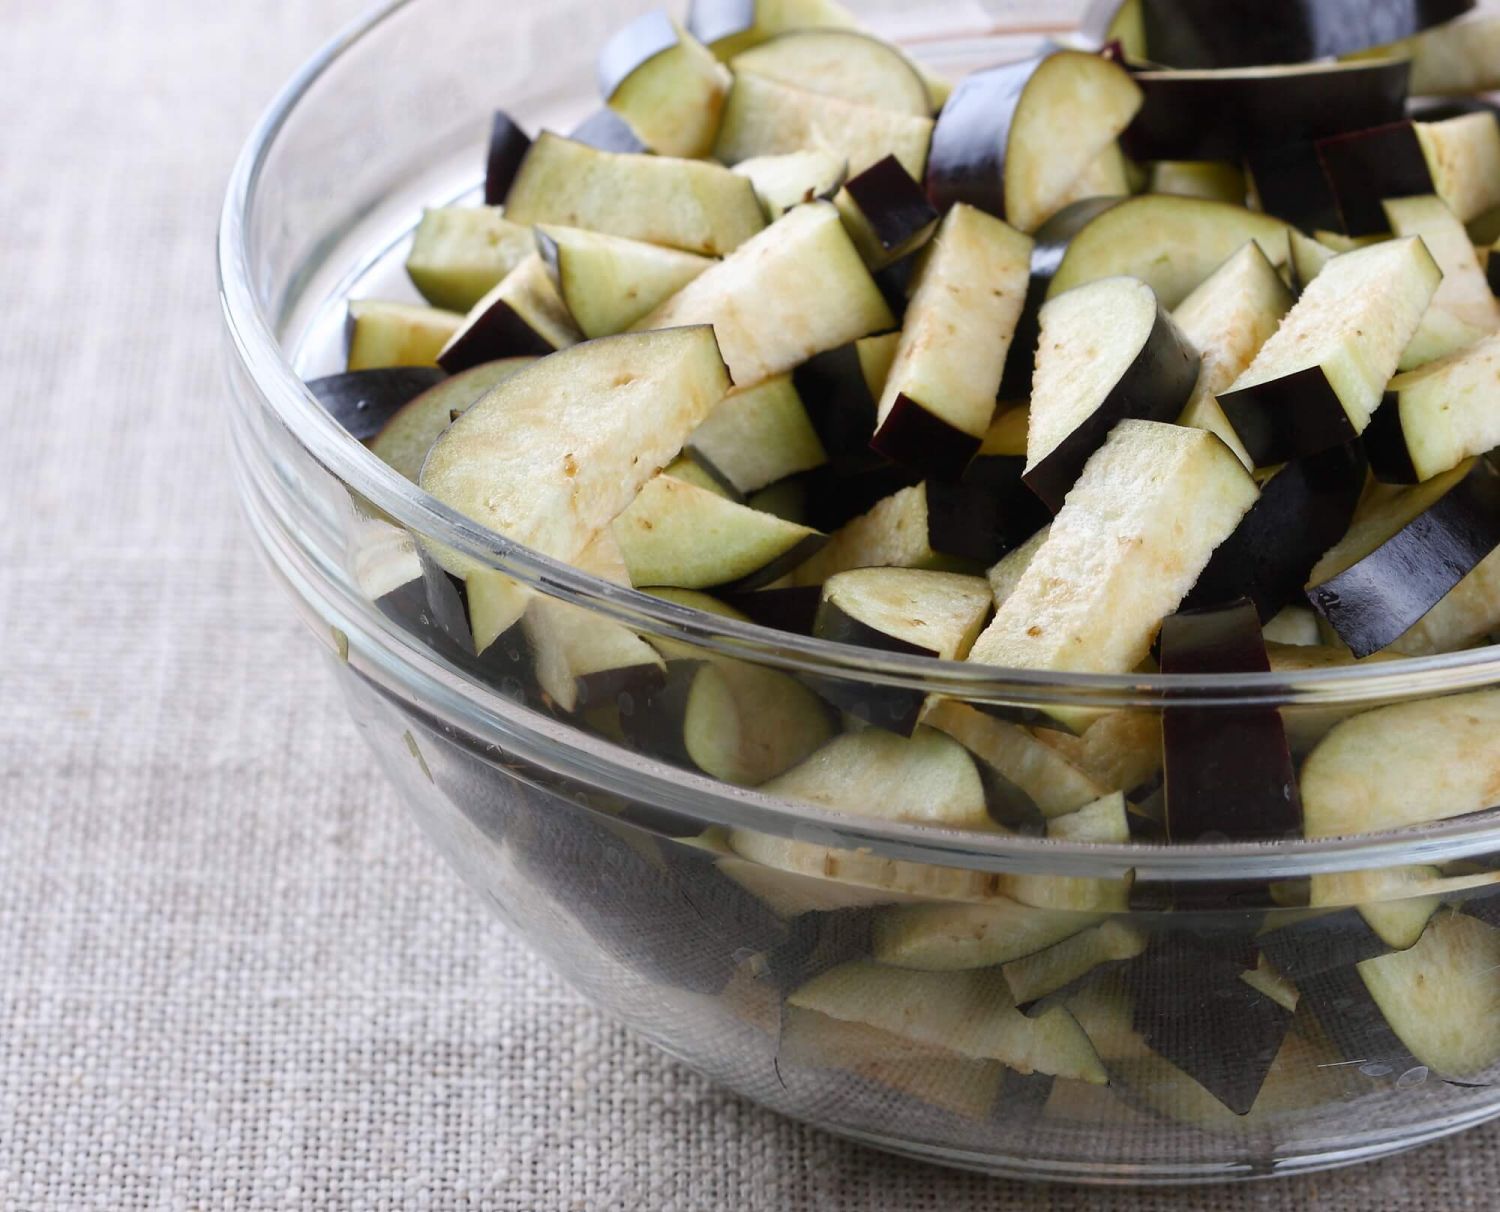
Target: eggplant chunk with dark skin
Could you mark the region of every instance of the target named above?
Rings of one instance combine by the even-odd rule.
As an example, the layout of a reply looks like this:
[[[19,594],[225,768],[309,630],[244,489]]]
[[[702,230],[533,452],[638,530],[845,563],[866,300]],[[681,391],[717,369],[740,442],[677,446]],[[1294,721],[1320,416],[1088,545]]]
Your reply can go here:
[[[1301,834],[1301,816],[1296,774],[1284,726],[1276,708],[1247,708],[1219,711],[1166,707],[1163,712],[1166,825],[1169,841],[1272,840]],[[1160,640],[1161,673],[1200,676],[1268,673],[1270,668],[1256,608],[1243,601],[1214,609],[1174,614],[1163,623]]]
[[[860,31],[844,29],[799,30],[782,34],[734,57],[729,64],[736,75],[748,73],[860,105],[886,109],[916,117],[929,118],[934,107],[924,78],[896,47]]]
[[[494,116],[487,150],[484,201],[487,206],[498,206],[503,203],[524,157],[532,144],[532,140],[519,125],[504,111],[497,111]]]
[[[1413,237],[1362,248],[1331,260],[1308,287],[1276,333],[1265,344],[1244,372],[1217,400],[1256,465],[1262,468],[1350,442],[1364,431],[1441,281],[1441,271],[1420,239]]]
[[[768,222],[773,222],[795,206],[819,200],[832,201],[848,177],[847,160],[831,152],[814,149],[800,151],[745,160],[734,166],[733,172],[750,180]]]
[[[1394,0],[1379,4],[1350,4],[1337,0],[1271,0],[1242,10],[1228,8],[1219,0],[1140,0],[1146,53],[1150,61],[1176,68],[1223,68],[1296,63],[1363,50],[1405,38],[1459,16],[1474,7],[1475,0]]]
[[[831,204],[818,202],[794,208],[730,256],[707,270],[635,325],[638,331],[702,323],[712,324],[735,384],[745,388],[793,369],[816,354],[895,327],[891,313]]]
[[[1199,374],[1199,359],[1148,286],[1130,277],[1100,280],[1054,298],[1043,308],[1032,395],[1024,481],[1054,512],[1062,507],[1063,500],[1090,458],[1121,420],[1175,421],[1187,403]]]
[[[1144,98],[1140,109],[1122,137],[1123,150],[1135,160],[1237,160],[1253,151],[1391,123],[1404,119],[1410,64],[1401,58],[1343,63],[1302,63],[1273,67],[1184,71],[1141,71],[1133,74]]]
[[[622,333],[710,267],[714,262],[698,255],[576,228],[540,224],[535,230],[534,244],[545,264],[561,302],[585,339]]]
[[[421,468],[432,446],[451,423],[454,412],[461,413],[492,388],[534,362],[531,358],[513,358],[482,364],[462,373],[444,378],[415,397],[389,417],[368,444],[373,453],[414,483],[419,482]]]
[[[368,442],[375,438],[408,404],[444,381],[446,374],[438,367],[389,367],[349,371],[308,381],[307,387],[324,409],[358,441]]]
[[[1421,484],[1372,499],[1355,517],[1347,536],[1314,566],[1306,593],[1310,603],[1358,657],[1387,648],[1415,625],[1500,545],[1500,471],[1486,459],[1476,457]]]
[[[895,358],[884,387],[871,447],[883,456],[919,471],[955,479],[978,450],[991,423],[1011,338],[1025,298],[1031,240],[996,218],[965,204],[950,209],[927,252],[906,314]]]
[[[833,461],[866,453],[876,425],[878,406],[899,342],[899,333],[888,333],[865,338],[815,355],[794,370],[792,379],[824,448]]]
[[[554,224],[580,227],[708,256],[724,256],[765,227],[766,223],[751,182],[719,165],[701,161],[605,151],[543,131],[526,155],[505,200],[506,218],[521,224]]]
[[[1018,586],[971,651],[970,662],[1035,669],[1129,672],[1145,658],[1161,620],[1177,608],[1215,549],[1231,533],[1258,496],[1254,482],[1231,451],[1212,434],[1173,425],[1129,419],[1120,423],[1087,465]]]
[[[691,589],[754,589],[769,584],[804,561],[826,541],[826,535],[755,510],[664,474],[646,484],[631,504],[612,522],[612,531],[623,552],[632,583],[640,587],[664,586]]]
[[[1441,475],[1471,456],[1484,454],[1500,445],[1500,413],[1494,388],[1500,376],[1500,336],[1491,336],[1457,353],[1397,377],[1389,383],[1384,400],[1365,435],[1365,443],[1375,475],[1389,483],[1416,483]]]
[[[536,249],[531,229],[505,219],[499,207],[452,206],[423,210],[405,266],[412,283],[432,306],[465,313],[517,266]]]
[[[598,62],[599,89],[610,109],[619,114],[651,150],[665,155],[692,158],[708,155],[716,137],[724,101],[732,81],[730,73],[704,45],[674,22],[662,9],[647,12],[614,33],[602,49]]]
[[[1198,198],[1144,194],[1106,208],[1072,237],[1047,289],[1050,298],[1096,279],[1118,276],[1135,276],[1154,289],[1163,307],[1173,309],[1247,241],[1254,240],[1278,269],[1288,258],[1287,223],[1277,218],[1235,205]]]
[[[1178,422],[1217,434],[1251,470],[1254,465],[1215,398],[1242,374],[1294,304],[1290,291],[1258,245],[1251,240],[1216,270],[1173,311],[1173,319],[1186,341],[1200,353],[1201,368],[1190,398]]]
[[[464,315],[413,303],[368,299],[351,301],[348,306],[348,351],[346,368],[350,372],[398,367],[437,367],[439,353],[464,323]]]
[[[453,334],[436,357],[440,366],[453,374],[490,361],[519,356],[540,357],[577,343],[582,337],[561,297],[542,257],[534,252],[470,309],[462,326]]]
[[[868,265],[878,270],[913,252],[927,240],[938,223],[939,216],[928,200],[921,186],[892,155],[846,181],[842,191],[834,199],[847,228]]]
[[[990,615],[992,600],[987,581],[980,577],[913,569],[871,568],[838,573],[826,582],[812,632],[817,638],[881,651],[948,660],[963,660]],[[920,690],[874,686],[833,678],[819,679],[815,687],[831,702],[859,718],[907,736],[916,726],[927,696]]]
[[[941,211],[963,202],[1002,218],[1021,231],[1032,232],[1070,201],[1069,190],[1127,126],[1140,104],[1140,92],[1127,71],[1104,58],[1076,51],[1064,51],[969,74],[957,87],[941,113],[933,137],[927,180],[928,195]]]
[[[1261,495],[1228,539],[1216,549],[1184,603],[1185,609],[1202,609],[1246,598],[1253,603],[1262,622],[1268,622],[1290,604],[1305,604],[1304,587],[1315,565],[1346,534],[1365,486],[1367,471],[1363,448],[1356,442],[1286,463],[1261,484]]]
[[[725,61],[780,34],[807,29],[852,29],[858,27],[854,16],[836,0],[691,0],[686,23],[689,30]]]
[[[821,466],[828,458],[791,378],[783,374],[748,389],[731,392],[695,431],[685,452],[711,475],[740,495],[748,495],[790,476]]]

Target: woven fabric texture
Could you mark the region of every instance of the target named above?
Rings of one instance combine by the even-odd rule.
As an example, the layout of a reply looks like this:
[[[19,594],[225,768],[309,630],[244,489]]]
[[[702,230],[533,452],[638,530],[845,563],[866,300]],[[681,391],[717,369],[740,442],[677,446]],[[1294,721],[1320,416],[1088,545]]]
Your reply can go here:
[[[218,416],[223,397],[211,251],[216,213],[232,156],[254,116],[299,60],[359,8],[359,1],[7,0],[1,53],[0,356],[8,405],[0,468],[0,1210],[444,1208],[718,1210],[978,1209],[1436,1211],[1494,1208],[1500,1185],[1500,1126],[1368,1168],[1278,1185],[1172,1193],[1105,1193],[1029,1188],[894,1161],[760,1112],[640,1045],[584,1005],[496,924],[436,859],[372,767],[289,607],[257,561],[231,501]]]

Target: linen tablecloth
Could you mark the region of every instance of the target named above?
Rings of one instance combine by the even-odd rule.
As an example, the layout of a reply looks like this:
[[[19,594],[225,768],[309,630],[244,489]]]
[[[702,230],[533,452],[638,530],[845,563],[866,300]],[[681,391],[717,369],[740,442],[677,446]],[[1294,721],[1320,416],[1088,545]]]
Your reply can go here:
[[[1026,1188],[894,1161],[761,1112],[636,1043],[584,1005],[495,923],[438,861],[372,767],[281,594],[258,564],[231,502],[221,447],[219,341],[211,253],[216,212],[233,153],[258,110],[307,52],[357,11],[360,0],[8,0],[0,10],[0,371],[5,397],[0,473],[0,1210],[403,1208],[730,1210],[892,1209],[1319,1210],[1326,1212],[1491,1209],[1500,1197],[1500,1128],[1486,1129],[1380,1165],[1290,1183],[1163,1194]]]

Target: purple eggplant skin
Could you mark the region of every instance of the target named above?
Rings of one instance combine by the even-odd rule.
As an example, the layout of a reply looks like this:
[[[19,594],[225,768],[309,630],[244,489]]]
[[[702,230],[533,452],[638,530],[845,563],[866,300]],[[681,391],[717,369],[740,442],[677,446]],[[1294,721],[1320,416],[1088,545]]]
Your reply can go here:
[[[1030,394],[1036,347],[1040,336],[1039,315],[1051,284],[1074,237],[1096,218],[1125,199],[1109,196],[1079,200],[1065,207],[1043,223],[1034,235],[1027,290],[1021,314],[1014,331],[999,392],[1000,400],[1022,400]]]
[[[1125,154],[1136,160],[1237,160],[1250,152],[1398,122],[1404,119],[1410,73],[1410,60],[1394,59],[1357,67],[1333,66],[1326,71],[1219,76],[1146,71],[1135,76],[1143,97],[1142,106],[1121,138]]]
[[[913,179],[895,156],[890,155],[848,180],[844,187],[870,227],[881,248],[889,252],[914,239],[925,229],[936,223],[939,217],[919,183]]]
[[[344,372],[308,381],[306,386],[324,409],[358,441],[365,442],[372,440],[395,414],[415,397],[442,382],[448,376],[442,369],[428,367],[386,367]]]
[[[920,482],[920,476],[908,469],[868,452],[835,460],[804,474],[806,524],[825,532],[834,531],[868,511],[881,501],[899,491]]]
[[[552,343],[535,331],[528,322],[505,301],[497,300],[482,314],[469,323],[439,355],[438,364],[452,375],[487,362],[503,358],[525,356],[543,357],[556,351]]]
[[[1365,450],[1357,441],[1288,463],[1264,485],[1260,497],[1227,540],[1215,552],[1182,605],[1182,610],[1199,610],[1246,598],[1253,603],[1263,624],[1286,606],[1302,600],[1304,586],[1315,563],[1345,535],[1366,482]]]
[[[952,426],[905,393],[899,393],[889,413],[870,443],[872,450],[893,462],[910,468],[914,471],[949,479],[957,479],[962,475],[982,444],[982,440]]]
[[[1123,419],[1137,419],[1168,422],[1177,420],[1193,391],[1200,371],[1201,359],[1158,302],[1155,323],[1139,353],[1094,413],[1023,476],[1024,481],[1054,514],[1061,509],[1066,495],[1078,478],[1089,458],[1103,445],[1112,429]]]
[[[1486,278],[1491,290],[1496,296],[1500,298],[1500,256],[1495,256],[1493,250],[1486,263]]]
[[[1218,402],[1258,468],[1296,460],[1357,441],[1359,435],[1320,367],[1310,367],[1285,376],[1218,396]]]
[[[1434,193],[1434,184],[1413,123],[1401,121],[1361,131],[1347,133],[1317,140],[1316,147],[1325,177],[1336,200],[1341,218],[1340,230],[1352,236],[1383,234],[1390,228],[1381,203],[1383,199]]]
[[[793,371],[793,383],[806,408],[810,420],[830,460],[865,452],[876,427],[878,403],[869,390],[856,346],[849,344],[816,355]]]
[[[1012,124],[1023,91],[1046,56],[1040,56],[975,72],[963,78],[944,106],[933,132],[926,176],[926,191],[933,206],[942,213],[961,201],[1004,219],[1004,175],[1006,152]]]
[[[1302,820],[1296,773],[1280,712],[1270,708],[1232,708],[1210,713],[1194,707],[1167,708],[1162,711],[1166,818],[1169,840],[1176,842],[1272,840],[1300,835]],[[1244,600],[1218,609],[1179,613],[1168,618],[1162,626],[1160,663],[1163,674],[1200,675],[1266,673],[1270,670],[1258,613],[1251,602]]]
[[[808,686],[828,704],[871,725],[909,738],[917,728],[926,697],[921,691],[901,687],[862,683],[817,675],[808,675],[805,679]]]
[[[1051,521],[1051,512],[1023,481],[1024,456],[980,455],[973,460],[957,483],[932,479],[927,482],[929,544],[935,551],[988,566],[1024,543]]]
[[[533,141],[505,111],[495,111],[487,153],[484,198],[486,205],[502,205],[522,162]]]
[[[654,9],[643,14],[619,29],[607,40],[597,59],[597,77],[600,94],[607,102],[633,72],[650,60],[676,46],[679,40],[677,31],[667,13],[661,9]]]
[[[649,154],[650,150],[623,118],[606,107],[598,110],[578,124],[566,137],[601,151],[629,154]]]
[[[708,45],[751,30],[755,24],[756,0],[691,0],[685,26],[695,38]]]
[[[1245,158],[1245,166],[1254,183],[1255,192],[1262,210],[1303,230],[1341,231],[1344,224],[1337,197],[1327,177],[1315,143],[1306,141],[1250,151]]]
[[[756,624],[796,635],[811,636],[821,600],[822,586],[791,586],[720,595],[724,602],[748,617]]]
[[[899,324],[903,318],[908,305],[917,266],[917,258],[921,251],[919,249],[872,273],[872,277]]]
[[[1360,659],[1387,647],[1416,623],[1500,544],[1500,471],[1486,458],[1478,458],[1467,475],[1426,510],[1363,559],[1324,582],[1306,588],[1307,600]]]
[[[1244,967],[1218,958],[1175,931],[1157,936],[1127,970],[1127,981],[1135,996],[1134,1025],[1154,1052],[1183,1070],[1237,1115],[1249,1113],[1291,1026],[1294,1014],[1241,979]]]
[[[1151,61],[1176,68],[1220,68],[1299,63],[1344,54],[1394,42],[1455,18],[1475,7],[1475,0],[1303,0],[1264,0],[1257,4],[1229,5],[1222,0],[1142,0],[1147,49]]]
[[[1396,393],[1387,392],[1361,437],[1372,473],[1383,483],[1398,485],[1411,485],[1419,482],[1406,440]]]
[[[694,660],[674,660],[668,662],[665,678],[654,691],[621,708],[619,722],[627,741],[639,751],[688,769],[696,768],[688,750],[683,728],[695,681],[709,666],[709,662]]]

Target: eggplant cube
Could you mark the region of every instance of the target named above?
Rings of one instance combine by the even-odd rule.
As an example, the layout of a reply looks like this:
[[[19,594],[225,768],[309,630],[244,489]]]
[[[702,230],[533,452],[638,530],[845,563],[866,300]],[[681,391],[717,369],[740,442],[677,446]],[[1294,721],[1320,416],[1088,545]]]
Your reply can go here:
[[[716,138],[724,102],[732,80],[729,72],[704,45],[670,19],[663,10],[651,10],[617,31],[606,43],[598,62],[600,90],[610,108],[621,116],[652,150],[670,156],[693,158],[708,155]]]

